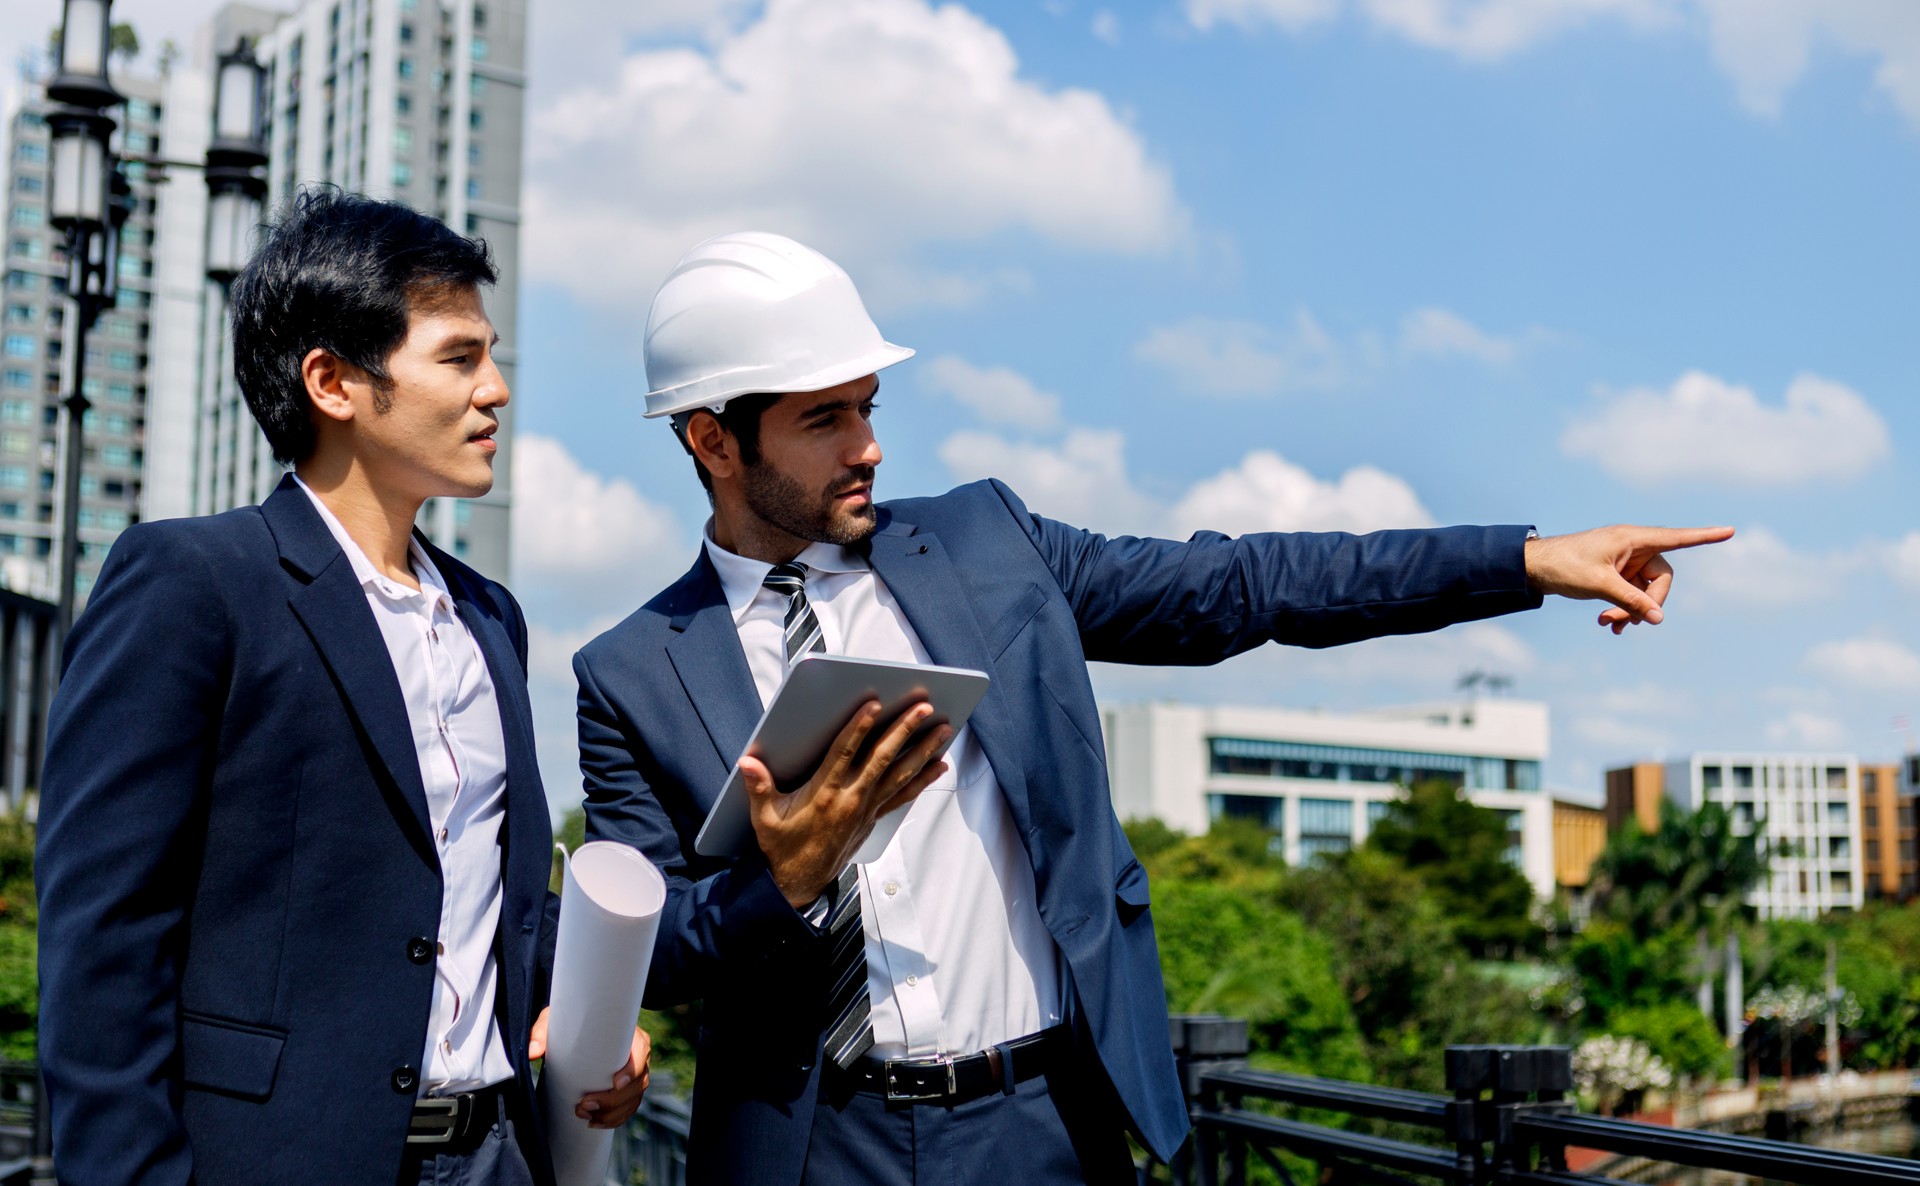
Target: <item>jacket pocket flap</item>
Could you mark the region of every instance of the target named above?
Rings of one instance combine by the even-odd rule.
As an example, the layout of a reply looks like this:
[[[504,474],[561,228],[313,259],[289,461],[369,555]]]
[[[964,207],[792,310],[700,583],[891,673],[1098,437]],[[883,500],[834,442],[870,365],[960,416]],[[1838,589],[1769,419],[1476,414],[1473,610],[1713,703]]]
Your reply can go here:
[[[1124,909],[1129,908],[1135,913],[1149,906],[1149,887],[1147,875],[1137,860],[1127,863],[1116,878],[1115,891],[1117,904]]]
[[[209,1018],[188,1016],[183,1018],[182,1037],[183,1080],[190,1085],[261,1101],[271,1095],[286,1036],[277,1031]]]

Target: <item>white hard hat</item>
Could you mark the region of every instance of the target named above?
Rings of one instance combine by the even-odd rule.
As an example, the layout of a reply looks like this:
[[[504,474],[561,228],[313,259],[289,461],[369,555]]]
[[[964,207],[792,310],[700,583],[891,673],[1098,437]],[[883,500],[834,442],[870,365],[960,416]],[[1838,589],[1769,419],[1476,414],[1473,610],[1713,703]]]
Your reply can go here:
[[[717,410],[733,397],[748,394],[816,391],[856,379],[911,357],[915,351],[884,341],[845,271],[821,254],[785,236],[763,232],[738,232],[709,239],[690,250],[675,266],[651,302],[643,358],[649,385],[645,416],[651,418],[706,408]]]

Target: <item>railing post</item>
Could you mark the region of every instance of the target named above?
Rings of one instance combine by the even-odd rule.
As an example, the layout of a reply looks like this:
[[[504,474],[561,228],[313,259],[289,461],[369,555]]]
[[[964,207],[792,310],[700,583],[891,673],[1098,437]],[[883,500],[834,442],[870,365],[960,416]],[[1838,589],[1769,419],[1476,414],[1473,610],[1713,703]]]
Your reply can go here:
[[[1170,1034],[1184,1094],[1192,1115],[1217,1105],[1218,1100],[1211,1091],[1203,1091],[1202,1080],[1208,1071],[1243,1068],[1250,1045],[1247,1020],[1211,1014],[1170,1016]],[[1233,1161],[1228,1170],[1228,1183],[1244,1182],[1245,1147],[1240,1143],[1228,1141],[1225,1148],[1205,1124],[1197,1124],[1192,1141],[1176,1155],[1168,1168],[1175,1183],[1194,1182],[1196,1168],[1198,1186],[1220,1186],[1220,1158],[1223,1152],[1231,1152]]]
[[[1491,1177],[1482,1151],[1486,1138],[1487,1116],[1481,1095],[1493,1086],[1493,1048],[1479,1045],[1450,1046],[1445,1053],[1445,1084],[1453,1099],[1450,1110],[1448,1135],[1456,1150],[1456,1182],[1466,1186],[1480,1186]]]
[[[1493,1168],[1495,1172],[1505,1169],[1533,1170],[1533,1147],[1516,1136],[1514,1120],[1526,1114],[1561,1113],[1571,1109],[1564,1096],[1572,1087],[1570,1048],[1563,1046],[1493,1046]],[[1555,1169],[1564,1167],[1564,1149],[1556,1147],[1544,1148],[1541,1168]]]

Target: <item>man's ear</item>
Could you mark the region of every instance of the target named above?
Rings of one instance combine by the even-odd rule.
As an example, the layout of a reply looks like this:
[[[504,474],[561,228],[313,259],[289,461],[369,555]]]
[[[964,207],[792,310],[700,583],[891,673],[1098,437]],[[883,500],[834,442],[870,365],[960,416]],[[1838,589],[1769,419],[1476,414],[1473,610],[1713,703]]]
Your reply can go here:
[[[314,347],[301,361],[301,375],[311,405],[317,414],[327,419],[343,423],[352,420],[355,414],[354,399],[358,386],[365,383],[366,377],[360,369],[326,350]]]
[[[740,469],[738,442],[711,411],[702,409],[693,413],[686,426],[685,438],[688,448],[714,478],[735,476]]]

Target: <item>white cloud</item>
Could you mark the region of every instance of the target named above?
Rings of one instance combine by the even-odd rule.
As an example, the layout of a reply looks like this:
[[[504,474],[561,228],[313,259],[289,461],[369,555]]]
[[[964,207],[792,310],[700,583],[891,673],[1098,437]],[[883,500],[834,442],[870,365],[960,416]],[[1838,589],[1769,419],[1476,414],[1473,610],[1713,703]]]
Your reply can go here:
[[[1830,48],[1877,61],[1873,79],[1910,123],[1920,127],[1920,7],[1909,0],[1774,0],[1764,4],[1746,0],[1698,0],[1709,17],[1710,41],[1715,62],[1731,77],[1742,104],[1760,114],[1773,115],[1779,112],[1787,92],[1805,75],[1815,47]]]
[[[1883,563],[1898,583],[1912,590],[1920,590],[1920,531],[1912,531],[1899,540],[1885,546],[1882,555]]]
[[[1804,710],[1796,710],[1767,724],[1765,733],[1772,744],[1827,749],[1839,749],[1846,746],[1850,738],[1849,731],[1843,722],[1831,716]]]
[[[1434,520],[1405,480],[1370,466],[1353,467],[1334,481],[1323,481],[1270,450],[1256,450],[1247,454],[1238,466],[1195,484],[1170,512],[1174,535],[1184,536],[1202,528],[1235,535],[1258,531],[1338,531],[1365,532],[1387,528],[1430,526]]]
[[[1629,719],[1609,714],[1576,712],[1572,714],[1569,729],[1574,736],[1617,759],[1648,758],[1665,753],[1673,744],[1673,734],[1656,724],[1643,720]]]
[[[1186,19],[1202,32],[1222,24],[1249,31],[1270,27],[1296,35],[1355,10],[1372,29],[1469,62],[1496,62],[1598,19],[1616,20],[1640,31],[1704,26],[1713,62],[1729,77],[1742,104],[1756,114],[1777,115],[1788,92],[1805,76],[1816,49],[1830,49],[1873,61],[1875,84],[1910,123],[1920,127],[1920,6],[1909,0],[1185,0]]]
[[[1339,13],[1343,0],[1187,0],[1186,12],[1194,26],[1204,31],[1219,23],[1247,30],[1270,26],[1296,33],[1310,26],[1330,19]]]
[[[1150,534],[1160,521],[1159,508],[1134,487],[1125,470],[1125,438],[1120,431],[1075,427],[1058,446],[1012,442],[986,432],[966,431],[955,434],[939,447],[939,456],[956,478],[964,482],[993,476],[1006,481],[1036,513],[1094,530],[1135,534]]]
[[[529,615],[568,628],[587,615],[635,607],[684,570],[691,553],[672,512],[642,496],[627,480],[604,478],[581,465],[558,440],[533,434],[518,434],[513,445],[512,567],[516,592],[528,603]]]
[[[1121,39],[1121,26],[1118,16],[1110,9],[1102,9],[1096,12],[1091,22],[1090,31],[1095,38],[1110,46],[1117,46]]]
[[[1732,540],[1690,553],[1676,579],[1676,588],[1684,588],[1690,593],[1696,588],[1728,601],[1771,607],[1800,605],[1810,607],[1820,604],[1827,598],[1837,571],[1856,567],[1852,559],[1843,555],[1816,557],[1799,553],[1765,526],[1742,526]]]
[[[1446,309],[1429,307],[1410,313],[1402,322],[1400,342],[1402,350],[1412,355],[1459,356],[1495,365],[1503,365],[1512,361],[1519,350],[1515,341],[1483,331],[1464,318]]]
[[[1844,685],[1870,691],[1920,691],[1920,655],[1899,641],[1884,637],[1864,635],[1817,645],[1806,655],[1806,664],[1815,673]]]
[[[1088,89],[1050,88],[1021,77],[1015,52],[999,29],[957,4],[934,8],[925,0],[772,0],[757,20],[716,34],[708,46],[641,49],[623,59],[613,80],[579,86],[540,105],[530,120],[525,259],[532,277],[567,287],[581,298],[639,312],[677,255],[706,235],[751,227],[788,233],[826,252],[852,271],[870,300],[880,305],[967,300],[1019,279],[995,271],[939,273],[915,255],[930,244],[975,242],[1005,231],[1025,231],[1078,249],[1137,254],[1164,251],[1185,240],[1188,220],[1169,174],[1106,98]]]
[[[1134,357],[1166,368],[1172,381],[1184,390],[1217,395],[1258,395],[1286,389],[1323,388],[1338,384],[1345,372],[1343,350],[1308,311],[1298,309],[1292,327],[1282,334],[1254,322],[1196,316],[1172,325],[1155,327],[1133,348]]]
[[[988,423],[1037,430],[1054,428],[1060,424],[1060,396],[1040,390],[1026,377],[1006,367],[980,368],[954,355],[942,355],[918,367],[919,381],[929,390],[949,396],[970,409]]]
[[[1569,427],[1560,441],[1568,456],[1592,458],[1615,477],[1635,481],[1693,480],[1781,486],[1821,479],[1849,479],[1888,455],[1891,445],[1885,421],[1861,396],[1838,382],[1805,373],[1793,379],[1780,406],[1762,403],[1751,390],[1695,370],[1683,375],[1666,391],[1641,388],[1605,397],[1597,414]]]

